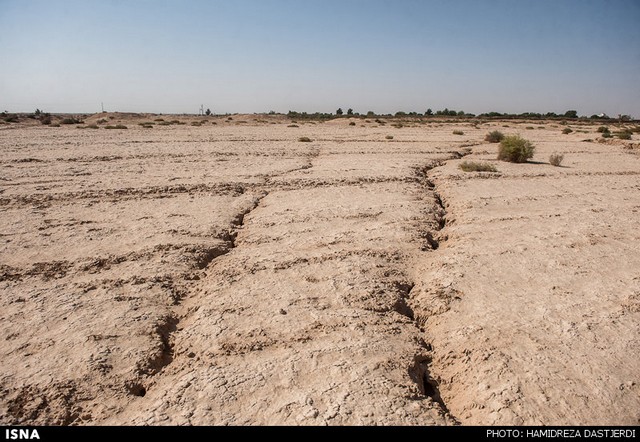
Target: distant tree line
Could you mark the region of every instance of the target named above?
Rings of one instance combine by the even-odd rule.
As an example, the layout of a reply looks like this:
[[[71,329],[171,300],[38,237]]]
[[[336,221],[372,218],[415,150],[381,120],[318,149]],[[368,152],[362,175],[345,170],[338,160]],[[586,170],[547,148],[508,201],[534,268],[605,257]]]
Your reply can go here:
[[[570,110],[560,114],[553,112],[542,113],[528,112],[516,114],[512,113],[488,112],[477,115],[472,113],[468,113],[461,110],[456,110],[445,108],[441,110],[434,111],[429,108],[424,113],[399,111],[394,114],[378,114],[372,111],[368,111],[364,116],[350,108],[345,113],[342,108],[338,108],[334,114],[330,113],[309,113],[305,112],[289,111],[287,115],[293,119],[328,119],[347,116],[374,118],[383,117],[427,117],[438,116],[474,118],[472,117],[495,119],[581,119],[608,120],[613,119],[605,114],[586,116],[579,116],[577,110]],[[631,121],[630,115],[618,115],[617,119],[621,121]]]

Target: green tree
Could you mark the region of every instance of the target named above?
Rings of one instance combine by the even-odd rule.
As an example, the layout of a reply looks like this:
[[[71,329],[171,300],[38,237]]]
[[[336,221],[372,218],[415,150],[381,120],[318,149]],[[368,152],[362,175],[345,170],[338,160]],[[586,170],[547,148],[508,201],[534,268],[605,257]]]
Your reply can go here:
[[[351,115],[349,116],[353,115],[354,112],[352,108],[349,108],[347,112],[347,115]]]
[[[342,116],[344,112],[343,111],[341,108],[338,108],[336,111],[336,115],[341,116]]]

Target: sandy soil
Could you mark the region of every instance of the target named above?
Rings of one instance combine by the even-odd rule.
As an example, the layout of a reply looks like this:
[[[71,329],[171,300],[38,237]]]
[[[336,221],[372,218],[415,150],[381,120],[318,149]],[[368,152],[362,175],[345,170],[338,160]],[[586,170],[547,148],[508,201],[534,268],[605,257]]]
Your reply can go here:
[[[228,118],[162,117],[188,124],[143,128],[136,123],[159,117],[116,114],[108,122],[127,124],[129,130],[0,125],[0,275],[0,422],[6,424],[381,425],[640,424],[640,151],[637,140],[598,142],[597,126],[573,126],[575,133],[563,136],[560,124],[522,122],[406,124],[400,128],[357,119],[295,125],[283,117],[235,116]],[[496,128],[529,137],[538,147],[533,163],[517,165],[494,161],[497,146],[483,141],[485,133]],[[464,173],[457,167],[463,159],[496,163],[499,173]],[[551,151],[565,154],[564,168],[546,162]],[[104,117],[96,114],[85,121],[89,125]]]

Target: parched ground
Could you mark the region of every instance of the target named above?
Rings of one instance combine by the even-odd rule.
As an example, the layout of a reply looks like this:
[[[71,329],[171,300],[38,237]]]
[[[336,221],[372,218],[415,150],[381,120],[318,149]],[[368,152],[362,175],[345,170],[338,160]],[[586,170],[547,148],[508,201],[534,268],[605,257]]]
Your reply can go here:
[[[129,130],[0,125],[0,420],[4,424],[380,425],[639,424],[640,420],[640,159],[637,141],[600,143],[594,126],[573,126],[575,133],[563,135],[558,124],[502,123],[406,123],[400,128],[360,119],[310,123],[260,116],[209,118],[199,127],[189,125],[204,118],[174,117],[188,124],[143,128],[136,123],[157,118],[116,114],[110,122],[127,124]],[[485,133],[497,128],[506,133],[521,133],[539,146],[533,163],[516,165],[494,161],[497,146],[483,141]],[[457,165],[469,159],[495,163],[499,173],[463,173]],[[564,167],[556,168],[545,162],[552,151],[565,153]]]

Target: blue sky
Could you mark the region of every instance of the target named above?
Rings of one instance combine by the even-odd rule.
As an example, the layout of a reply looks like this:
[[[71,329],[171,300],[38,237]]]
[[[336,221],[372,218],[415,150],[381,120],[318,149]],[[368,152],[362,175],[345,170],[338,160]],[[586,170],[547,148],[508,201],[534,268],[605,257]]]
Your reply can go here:
[[[640,119],[640,1],[636,0],[321,0],[193,0],[189,1],[151,0],[0,0],[0,110],[16,111],[98,112],[102,101],[108,111],[196,113],[201,103],[215,112],[317,111],[332,112],[339,107],[384,113],[448,108],[473,112],[561,112],[576,108],[580,114],[630,114]]]

